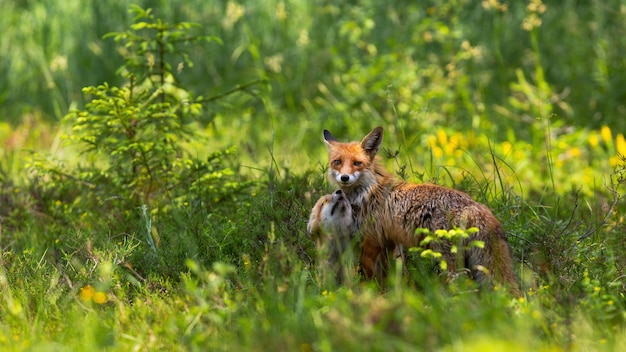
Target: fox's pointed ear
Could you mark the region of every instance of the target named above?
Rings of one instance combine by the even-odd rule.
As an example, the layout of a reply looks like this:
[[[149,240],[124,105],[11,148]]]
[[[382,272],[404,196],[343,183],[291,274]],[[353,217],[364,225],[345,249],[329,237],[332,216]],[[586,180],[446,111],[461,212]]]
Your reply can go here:
[[[374,129],[367,135],[366,135],[361,142],[362,147],[368,155],[372,158],[376,155],[379,150],[383,140],[383,129],[380,125]]]
[[[338,141],[328,130],[324,129],[323,134],[324,139],[326,143],[326,144],[330,144],[332,142],[338,142]]]

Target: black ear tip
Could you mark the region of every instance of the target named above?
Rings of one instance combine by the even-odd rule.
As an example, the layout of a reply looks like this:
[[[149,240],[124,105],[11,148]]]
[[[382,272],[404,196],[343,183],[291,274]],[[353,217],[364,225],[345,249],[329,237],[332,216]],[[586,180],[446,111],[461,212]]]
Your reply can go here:
[[[329,130],[324,129],[323,132],[324,141],[325,140],[329,142],[332,141],[337,141],[337,139],[333,136],[332,135]]]

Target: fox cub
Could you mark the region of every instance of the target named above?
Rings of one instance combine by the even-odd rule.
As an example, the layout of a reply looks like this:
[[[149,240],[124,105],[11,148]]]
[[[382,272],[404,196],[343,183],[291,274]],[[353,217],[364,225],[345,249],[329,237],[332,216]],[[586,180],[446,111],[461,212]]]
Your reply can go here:
[[[331,211],[322,209],[321,217],[312,215],[309,227],[316,227],[314,220],[347,238],[359,233],[361,246],[360,266],[364,276],[383,278],[386,272],[391,251],[402,245],[407,248],[419,246],[424,236],[415,232],[419,228],[425,228],[433,232],[439,229],[451,229],[455,227],[466,229],[476,227],[480,231],[470,236],[465,245],[474,240],[484,241],[484,248],[471,247],[463,253],[462,264],[480,285],[498,284],[507,287],[514,295],[520,295],[509,246],[502,226],[487,207],[471,199],[467,194],[453,189],[431,184],[417,184],[404,182],[393,177],[378,161],[376,157],[383,140],[383,127],[376,127],[359,142],[340,143],[328,130],[323,131],[329,159],[329,177],[332,183],[336,184],[351,206],[352,217],[350,226],[340,225],[338,230]],[[452,243],[431,244],[432,249],[442,253],[451,274],[462,268],[455,267],[459,262],[451,251]],[[342,244],[336,248],[344,251],[348,247]]]
[[[346,271],[350,271],[354,268],[353,251],[351,247],[357,231],[353,217],[353,213],[351,205],[345,195],[341,190],[337,190],[334,194],[328,194],[321,197],[316,203],[312,210],[307,228],[308,233],[313,237],[316,242],[318,253],[318,267],[323,280],[327,281],[332,279],[337,285],[346,279]]]

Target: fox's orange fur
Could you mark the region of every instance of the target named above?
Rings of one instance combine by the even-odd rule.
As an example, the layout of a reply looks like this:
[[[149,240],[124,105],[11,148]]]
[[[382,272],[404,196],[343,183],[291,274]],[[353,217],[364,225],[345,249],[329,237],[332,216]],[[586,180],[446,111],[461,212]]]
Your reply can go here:
[[[479,240],[484,242],[484,248],[471,248],[464,253],[464,265],[471,273],[472,278],[482,284],[500,284],[506,286],[514,294],[519,295],[517,279],[513,267],[513,263],[504,230],[499,222],[487,207],[471,199],[467,194],[453,189],[431,184],[417,184],[404,182],[396,179],[378,162],[376,156],[383,139],[383,127],[377,127],[359,142],[342,143],[333,137],[329,131],[325,130],[324,134],[329,160],[329,177],[347,197],[352,207],[354,219],[354,227],[362,236],[361,266],[365,277],[384,275],[390,250],[400,245],[411,247],[419,246],[424,236],[415,234],[417,228],[426,228],[433,232],[439,229],[466,228],[475,227],[480,230],[471,236],[466,242]],[[443,244],[431,249],[441,251],[448,265],[448,270],[453,273],[459,268],[455,268],[456,261],[450,250],[451,244]]]

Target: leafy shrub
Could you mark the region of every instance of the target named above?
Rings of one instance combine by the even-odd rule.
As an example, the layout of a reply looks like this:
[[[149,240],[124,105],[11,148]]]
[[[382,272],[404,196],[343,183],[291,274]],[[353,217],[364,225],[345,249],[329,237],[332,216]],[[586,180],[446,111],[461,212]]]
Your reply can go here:
[[[80,148],[82,161],[75,168],[67,168],[64,163],[52,163],[36,155],[31,165],[50,181],[45,184],[59,191],[52,196],[68,206],[68,212],[89,217],[93,215],[102,216],[122,222],[130,213],[137,218],[142,206],[147,207],[149,213],[167,210],[176,205],[199,202],[208,208],[219,207],[222,202],[235,199],[241,190],[249,186],[250,182],[239,180],[227,162],[232,150],[214,152],[201,159],[188,147],[191,142],[203,141],[195,132],[194,120],[203,113],[204,97],[194,97],[176,78],[177,73],[193,65],[183,47],[204,40],[219,42],[219,38],[189,35],[189,31],[197,26],[186,22],[170,24],[154,17],[150,10],[132,7],[135,22],[128,31],[108,34],[120,44],[126,63],[118,70],[127,81],[122,87],[115,87],[105,83],[84,88],[84,92],[90,99],[83,110],[72,111],[64,118],[72,127],[66,139]],[[51,211],[55,206],[48,204]]]
[[[194,96],[178,78],[179,74],[194,64],[185,50],[201,41],[220,43],[217,37],[198,36],[191,33],[198,25],[185,22],[170,24],[154,16],[152,12],[135,6],[130,10],[135,16],[129,31],[110,33],[106,37],[115,39],[124,58],[124,65],[118,70],[125,83],[117,87],[106,83],[82,89],[89,100],[84,108],[70,111],[63,120],[70,127],[64,138],[72,148],[67,149],[70,157],[56,160],[33,152],[28,165],[31,171],[30,193],[46,218],[55,220],[46,233],[37,239],[43,244],[36,247],[74,268],[92,263],[109,262],[127,274],[125,280],[144,280],[149,272],[175,276],[186,269],[184,260],[191,258],[206,264],[216,260],[233,260],[226,249],[234,242],[228,235],[232,225],[226,214],[240,202],[244,203],[248,196],[244,191],[259,183],[241,176],[232,148],[204,152],[201,147],[207,143],[207,135],[195,132],[199,129],[198,118],[206,112],[207,103],[238,91],[233,89],[214,97]],[[71,277],[83,280],[96,274],[74,272]],[[68,225],[74,228],[72,233],[63,233]],[[76,151],[76,162],[70,158]]]

